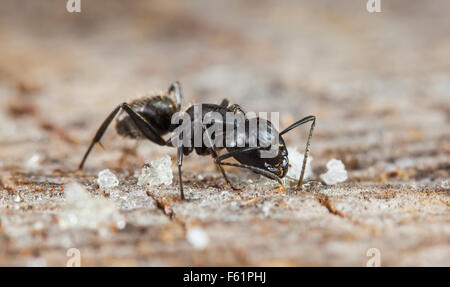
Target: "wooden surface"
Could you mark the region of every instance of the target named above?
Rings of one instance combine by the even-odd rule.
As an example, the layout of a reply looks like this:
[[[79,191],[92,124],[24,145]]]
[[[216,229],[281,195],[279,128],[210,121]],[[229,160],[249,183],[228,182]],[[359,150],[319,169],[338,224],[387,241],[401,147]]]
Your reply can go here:
[[[82,265],[171,266],[197,265],[304,266],[367,266],[369,248],[377,248],[383,266],[450,265],[449,175],[450,171],[450,55],[448,1],[382,1],[382,13],[369,14],[365,9],[365,1],[302,1],[224,2],[214,6],[208,1],[197,2],[191,6],[164,1],[150,1],[133,5],[112,1],[82,1],[82,14],[69,14],[59,0],[43,5],[30,1],[3,1],[0,14],[0,265],[34,265],[65,266],[68,260],[67,249],[78,248]],[[311,149],[314,178],[301,193],[289,188],[280,195],[272,182],[243,170],[228,169],[232,180],[243,189],[242,193],[233,192],[226,185],[209,157],[189,156],[184,159],[186,203],[179,200],[176,179],[170,187],[140,188],[133,174],[147,161],[168,154],[175,160],[177,151],[142,141],[138,143],[118,137],[111,127],[103,141],[105,151],[96,146],[82,173],[75,169],[100,123],[116,105],[152,89],[166,89],[173,80],[181,81],[186,101],[192,103],[218,103],[225,97],[251,111],[281,112],[281,128],[311,113],[318,118]],[[65,187],[75,181],[85,187],[99,207],[81,215],[68,207]],[[319,178],[331,158],[341,159],[350,175],[346,182],[333,186],[320,185]],[[65,226],[62,221],[68,210],[96,222],[105,211],[114,214],[116,219],[99,221],[97,228]],[[99,171],[108,168],[119,177],[120,186],[105,190],[100,189],[95,181]],[[306,127],[286,136],[287,145],[303,149],[306,138]],[[185,237],[195,227],[210,240],[203,249],[198,249]]]

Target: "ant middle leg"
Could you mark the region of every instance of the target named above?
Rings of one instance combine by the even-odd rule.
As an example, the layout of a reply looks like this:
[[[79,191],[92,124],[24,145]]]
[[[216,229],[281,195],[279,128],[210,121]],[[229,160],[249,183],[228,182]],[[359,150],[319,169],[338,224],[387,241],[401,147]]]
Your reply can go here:
[[[180,195],[182,201],[186,200],[185,199],[183,188],[182,179],[182,169],[183,151],[183,147],[181,146],[180,145],[177,149],[177,160],[179,177]]]
[[[179,133],[178,135],[178,139],[174,137],[170,137],[166,142],[165,145],[171,147],[176,147],[177,149],[177,162],[178,168],[179,186],[180,196],[181,200],[185,200],[183,185],[182,178],[182,168],[183,154],[184,156],[183,149],[184,149],[183,144],[183,133]]]
[[[216,158],[217,160],[218,155],[214,144],[204,123],[202,126],[204,132],[206,136],[211,149],[212,156],[215,160]],[[235,191],[242,191],[241,189],[234,187],[230,180],[229,179],[221,163],[217,163],[216,160],[215,161],[215,163],[219,168],[227,184]],[[225,101],[229,102],[226,99],[225,98],[222,103]]]

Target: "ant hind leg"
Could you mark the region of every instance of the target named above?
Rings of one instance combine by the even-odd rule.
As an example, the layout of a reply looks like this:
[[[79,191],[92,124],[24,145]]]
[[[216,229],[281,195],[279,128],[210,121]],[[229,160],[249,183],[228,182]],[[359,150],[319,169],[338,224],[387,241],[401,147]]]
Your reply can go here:
[[[224,98],[220,104],[220,106],[225,108],[228,107],[229,103],[228,99]]]
[[[145,137],[151,141],[156,143],[160,145],[165,145],[166,141],[159,135],[156,129],[139,114],[132,109],[127,103],[123,103],[116,107],[108,116],[101,125],[84,155],[82,160],[79,166],[79,170],[83,168],[85,162],[93,147],[97,143],[99,143],[106,130],[114,118],[122,108],[130,117],[136,126]]]

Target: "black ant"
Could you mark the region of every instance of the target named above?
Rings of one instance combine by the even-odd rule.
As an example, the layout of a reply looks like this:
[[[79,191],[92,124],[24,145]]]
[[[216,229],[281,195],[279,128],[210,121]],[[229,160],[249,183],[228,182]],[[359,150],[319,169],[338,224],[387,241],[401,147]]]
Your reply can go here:
[[[239,190],[232,185],[223,167],[225,165],[249,169],[256,173],[277,181],[281,184],[280,190],[284,192],[284,186],[281,180],[287,173],[289,163],[287,150],[282,135],[303,124],[311,122],[301,172],[297,185],[297,189],[301,190],[310,146],[310,142],[315,124],[315,116],[307,116],[278,133],[270,121],[260,118],[256,118],[257,124],[265,124],[268,132],[257,132],[257,146],[249,146],[250,131],[246,128],[244,133],[238,133],[237,123],[234,123],[234,134],[246,142],[244,147],[226,146],[227,153],[218,156],[217,151],[224,148],[214,145],[212,137],[208,134],[206,125],[202,123],[203,132],[207,135],[209,146],[203,143],[198,147],[177,145],[177,151],[180,191],[181,200],[185,200],[182,182],[182,164],[183,154],[188,156],[194,149],[198,155],[212,155],[225,180],[233,190]],[[183,110],[183,99],[180,84],[176,82],[172,84],[164,95],[150,96],[135,100],[129,103],[124,102],[115,108],[104,121],[96,133],[79,166],[81,170],[94,144],[99,143],[105,131],[117,114],[122,110],[116,121],[116,129],[119,135],[132,138],[145,138],[161,146],[175,146],[171,139],[165,141],[162,136],[174,131],[182,122],[175,124],[171,123],[172,115]],[[226,98],[219,105],[213,104],[201,104],[203,116],[209,112],[217,112],[222,116],[225,123],[225,115],[229,112],[246,114],[243,108],[236,104],[230,105]],[[272,133],[278,137],[278,152],[276,156],[268,158],[262,156],[262,151],[272,148],[260,144],[270,137],[267,133]],[[194,119],[194,105],[184,111]],[[231,157],[235,159],[240,163],[222,162]],[[248,119],[245,119],[245,125],[248,126]]]

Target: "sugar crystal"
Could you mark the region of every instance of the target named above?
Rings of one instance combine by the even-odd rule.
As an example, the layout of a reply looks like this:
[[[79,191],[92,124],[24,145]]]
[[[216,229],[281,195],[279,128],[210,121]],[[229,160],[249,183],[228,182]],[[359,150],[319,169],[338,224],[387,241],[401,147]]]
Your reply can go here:
[[[298,152],[296,147],[288,147],[288,151],[289,163],[290,165],[288,170],[287,177],[297,180],[299,179],[303,163],[304,157],[303,153]],[[308,157],[305,168],[304,179],[306,179],[310,178],[314,176],[311,166],[311,163],[313,159],[310,155]]]
[[[173,175],[171,167],[171,160],[170,156],[166,155],[166,156],[156,159],[145,164],[138,176],[138,185],[141,186],[147,185],[148,186],[169,185],[172,183]]]
[[[92,197],[84,187],[77,183],[69,183],[64,188],[66,203],[58,218],[59,218],[59,224],[62,229],[75,228],[83,228],[96,229],[100,227],[108,227],[112,225],[124,225],[123,219],[113,202],[102,197],[98,198]]]
[[[209,243],[209,238],[206,232],[201,228],[197,227],[193,227],[193,228],[188,229],[186,236],[187,241],[196,249],[200,250],[205,248]]]
[[[328,185],[333,185],[337,183],[343,182],[347,180],[347,172],[344,165],[342,161],[334,159],[328,161],[327,166],[328,171],[325,173],[320,175],[320,178]]]
[[[119,185],[119,181],[115,175],[108,169],[104,169],[106,170],[103,170],[98,173],[97,183],[100,187],[101,188],[108,188],[115,187]]]

